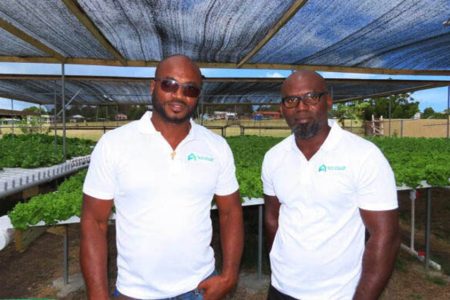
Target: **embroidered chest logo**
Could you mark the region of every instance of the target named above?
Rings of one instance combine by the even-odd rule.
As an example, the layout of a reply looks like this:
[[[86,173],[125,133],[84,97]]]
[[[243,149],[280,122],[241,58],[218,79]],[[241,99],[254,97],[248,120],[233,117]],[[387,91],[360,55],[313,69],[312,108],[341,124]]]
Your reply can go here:
[[[318,171],[319,172],[336,171],[342,171],[346,170],[346,166],[338,166],[340,165],[335,166],[327,165],[323,164],[319,166]]]
[[[207,161],[211,162],[215,159],[213,157],[202,155],[195,153],[191,153],[187,156],[187,160],[190,161]]]

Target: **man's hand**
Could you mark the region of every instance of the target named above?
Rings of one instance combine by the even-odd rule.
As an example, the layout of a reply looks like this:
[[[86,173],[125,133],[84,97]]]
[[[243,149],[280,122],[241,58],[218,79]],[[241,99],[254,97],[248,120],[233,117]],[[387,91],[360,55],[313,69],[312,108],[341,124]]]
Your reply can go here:
[[[197,288],[202,291],[204,300],[217,300],[222,299],[234,288],[237,283],[237,277],[233,278],[222,275],[216,275],[206,279],[199,284]]]

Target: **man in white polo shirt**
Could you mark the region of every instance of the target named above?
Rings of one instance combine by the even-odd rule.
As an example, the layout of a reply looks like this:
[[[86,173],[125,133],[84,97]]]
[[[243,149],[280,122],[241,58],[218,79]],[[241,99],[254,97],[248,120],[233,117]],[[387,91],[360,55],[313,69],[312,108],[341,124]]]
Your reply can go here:
[[[386,159],[377,147],[366,140],[341,129],[337,124],[328,121],[328,112],[332,106],[332,99],[327,90],[325,81],[319,74],[309,71],[298,71],[290,75],[282,85],[282,112],[293,133],[266,153],[263,164],[262,177],[264,187],[266,236],[269,249],[272,274],[268,300],[285,299],[333,299],[377,299],[386,285],[391,274],[400,242],[398,224],[396,188],[393,173]],[[365,243],[365,228],[371,236]]]
[[[81,222],[81,264],[89,299],[108,299],[107,258],[107,224],[114,203],[116,220],[118,274],[115,297],[119,299],[221,299],[236,285],[238,277],[238,271],[243,245],[243,228],[242,211],[232,152],[224,139],[190,120],[198,102],[202,81],[200,70],[187,56],[175,55],[161,61],[156,70],[155,79],[151,84],[153,113],[147,112],[141,119],[104,134],[94,149],[83,189],[84,195]],[[223,257],[221,274],[216,274],[214,254],[210,246],[212,234],[210,210],[213,197],[219,210],[220,229]]]

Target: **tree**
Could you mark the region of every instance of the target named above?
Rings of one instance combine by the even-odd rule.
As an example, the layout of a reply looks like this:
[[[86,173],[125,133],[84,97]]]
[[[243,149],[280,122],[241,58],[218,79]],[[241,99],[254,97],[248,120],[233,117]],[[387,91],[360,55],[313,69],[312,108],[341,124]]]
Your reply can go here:
[[[404,94],[394,95],[385,97],[373,98],[366,100],[364,100],[370,104],[365,111],[364,116],[364,120],[371,120],[373,114],[377,119],[381,116],[388,118],[389,116],[389,104],[391,101],[391,118],[405,118],[403,119],[412,118],[419,110],[419,102],[412,98],[408,92]]]
[[[344,119],[355,120],[361,120],[364,116],[365,111],[370,104],[367,102],[363,102],[359,101],[357,102],[339,103],[332,109],[331,113],[331,117],[336,118],[341,125],[344,126]]]
[[[45,114],[47,113],[45,109],[42,106],[41,108],[37,106],[31,106],[33,107],[29,107],[22,110],[22,112],[28,112],[36,114]]]
[[[428,107],[426,108],[425,108],[421,116],[421,117],[427,119],[425,118],[429,118],[432,117],[435,113],[434,109],[432,107]]]
[[[427,119],[446,119],[447,117],[447,113],[444,111],[443,113],[435,112],[433,108],[432,107],[428,107],[426,108],[425,108],[422,114],[422,118]]]

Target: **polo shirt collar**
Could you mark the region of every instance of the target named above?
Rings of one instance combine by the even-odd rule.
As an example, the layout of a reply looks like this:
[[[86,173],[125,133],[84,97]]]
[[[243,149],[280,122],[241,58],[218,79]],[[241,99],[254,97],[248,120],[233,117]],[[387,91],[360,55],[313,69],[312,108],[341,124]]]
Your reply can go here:
[[[338,124],[335,120],[328,119],[328,124],[331,128],[331,129],[327,137],[321,147],[320,147],[319,151],[329,151],[333,149],[338,143],[342,136],[343,130]],[[290,138],[291,140],[290,144],[292,149],[295,151],[299,151],[295,139],[295,135],[291,134]]]
[[[160,134],[160,132],[156,130],[152,122],[151,121],[152,112],[150,111],[146,111],[144,115],[138,120],[138,129],[141,133],[153,135],[154,134]],[[197,125],[192,119],[190,120],[191,128],[188,135],[185,139],[187,140],[194,139],[197,135],[196,133],[198,129]]]
[[[326,139],[322,145],[320,149],[325,151],[329,151],[334,149],[336,147],[340,140],[342,136],[343,132],[343,130],[335,120],[328,120],[328,124],[331,128],[331,129]]]

